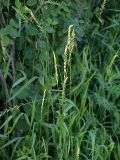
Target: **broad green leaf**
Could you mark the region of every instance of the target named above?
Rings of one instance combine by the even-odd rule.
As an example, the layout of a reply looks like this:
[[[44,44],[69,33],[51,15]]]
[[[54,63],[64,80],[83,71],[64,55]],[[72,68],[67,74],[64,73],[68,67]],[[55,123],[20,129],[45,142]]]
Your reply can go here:
[[[31,61],[33,59],[33,55],[34,49],[32,46],[33,45],[29,46],[26,46],[24,50],[23,51],[24,56],[27,60]]]
[[[15,0],[15,6],[20,9],[22,6],[20,0]]]
[[[30,95],[30,90],[29,86],[27,87],[20,93],[16,96],[17,99],[24,100],[28,98],[31,94]],[[12,93],[13,95],[22,87],[20,86],[16,87],[14,87],[12,91],[14,91]]]
[[[47,22],[51,25],[53,21],[51,20],[53,19],[49,18],[48,17]]]
[[[9,4],[10,0],[2,0],[2,4],[8,8],[9,8]]]
[[[10,19],[10,23],[9,21],[10,26],[17,28],[19,27],[19,24],[14,21],[14,19]]]
[[[57,25],[58,23],[58,21],[54,20],[52,23],[52,25]]]
[[[28,119],[25,118],[27,118],[24,113],[24,116],[20,117],[14,127],[16,131],[17,130],[22,130],[24,132],[28,132],[30,128],[30,126],[28,122],[29,122]],[[13,130],[12,128],[11,132]]]
[[[40,48],[41,49],[46,50],[46,42],[44,40],[38,39],[37,41],[38,45]]]
[[[12,37],[19,37],[20,35],[18,31],[10,25],[8,25],[4,28],[0,29],[0,36],[9,35]]]
[[[34,81],[37,79],[38,79],[38,77],[34,77],[32,78],[24,85],[11,97],[8,101],[8,102],[12,100],[13,99],[18,95],[27,87]]]
[[[2,44],[5,48],[6,47],[13,44],[13,40],[11,39],[7,36],[2,36]]]
[[[53,20],[50,18],[47,19],[48,24],[53,25],[57,25],[59,23],[57,21]]]
[[[24,109],[24,110],[28,116],[30,116],[32,112],[32,106],[31,105],[27,105],[27,104],[23,107]]]
[[[27,0],[27,3],[25,3],[29,6],[33,6],[37,4],[37,0]]]
[[[34,36],[38,34],[38,30],[35,26],[31,25],[27,25],[26,28],[26,34],[30,36]]]
[[[48,33],[53,33],[54,32],[53,27],[48,26],[48,27],[45,28],[45,31]]]

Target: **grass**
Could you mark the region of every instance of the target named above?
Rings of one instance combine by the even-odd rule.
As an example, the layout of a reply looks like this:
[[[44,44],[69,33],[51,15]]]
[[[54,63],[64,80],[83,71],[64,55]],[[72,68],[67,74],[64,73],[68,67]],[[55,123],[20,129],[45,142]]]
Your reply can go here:
[[[119,101],[120,93],[119,85],[120,76],[119,55],[120,57],[119,33],[120,35],[119,23],[120,11],[118,5],[120,1],[95,1],[93,0],[89,2],[85,1],[70,1],[69,5],[66,0],[60,2],[48,1],[38,3],[37,1],[28,1],[27,2],[18,1],[7,3],[2,1],[0,6],[2,19],[0,23],[0,37],[1,43],[0,50],[1,54],[0,59],[0,91],[1,89],[0,98],[1,111],[0,114],[0,159],[7,160],[81,160],[120,160],[120,132],[119,128],[120,124],[120,105]],[[10,14],[14,16],[7,16]]]

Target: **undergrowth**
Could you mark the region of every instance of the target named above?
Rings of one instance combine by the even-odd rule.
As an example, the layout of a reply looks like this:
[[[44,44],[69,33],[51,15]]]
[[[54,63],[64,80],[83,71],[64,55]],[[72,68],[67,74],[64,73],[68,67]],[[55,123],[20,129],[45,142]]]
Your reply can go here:
[[[120,160],[120,78],[120,67],[119,63],[120,49],[120,15],[119,0],[89,0],[59,0],[61,1],[37,0],[1,0],[0,3],[0,160],[78,160]]]

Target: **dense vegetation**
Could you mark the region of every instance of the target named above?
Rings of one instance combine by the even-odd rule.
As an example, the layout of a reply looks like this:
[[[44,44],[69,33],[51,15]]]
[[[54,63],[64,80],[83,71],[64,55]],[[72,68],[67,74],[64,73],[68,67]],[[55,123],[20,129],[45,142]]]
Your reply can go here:
[[[82,160],[120,160],[120,5],[120,0],[59,0],[55,1],[43,0],[0,0],[0,159],[7,160]]]

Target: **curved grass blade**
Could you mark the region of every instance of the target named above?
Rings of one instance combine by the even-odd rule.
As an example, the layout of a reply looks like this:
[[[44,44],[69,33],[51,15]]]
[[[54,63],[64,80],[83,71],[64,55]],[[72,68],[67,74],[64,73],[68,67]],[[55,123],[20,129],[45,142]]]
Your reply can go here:
[[[11,97],[8,101],[9,102],[12,100],[19,94],[27,87],[34,81],[39,77],[34,77],[32,78],[24,85]]]

